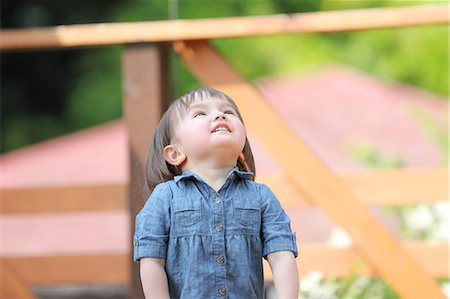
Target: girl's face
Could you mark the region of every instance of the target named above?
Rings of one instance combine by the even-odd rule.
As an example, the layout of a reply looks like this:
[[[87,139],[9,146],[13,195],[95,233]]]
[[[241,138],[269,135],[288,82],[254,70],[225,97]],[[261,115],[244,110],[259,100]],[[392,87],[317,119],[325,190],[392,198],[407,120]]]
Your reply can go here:
[[[181,153],[185,155],[187,164],[196,163],[203,161],[213,161],[223,166],[235,166],[239,155],[242,151],[244,147],[246,138],[245,128],[232,104],[225,100],[213,98],[195,100],[177,122],[175,129],[175,136],[172,142],[178,149]]]

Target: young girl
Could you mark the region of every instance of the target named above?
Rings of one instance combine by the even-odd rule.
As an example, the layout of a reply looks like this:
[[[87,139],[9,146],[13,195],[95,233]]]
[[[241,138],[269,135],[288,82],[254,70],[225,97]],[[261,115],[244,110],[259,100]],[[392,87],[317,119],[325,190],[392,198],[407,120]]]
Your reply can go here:
[[[145,205],[136,218],[136,229],[134,237],[134,261],[140,261],[141,281],[146,298],[183,298],[187,299],[220,298],[263,298],[263,274],[262,257],[266,258],[271,267],[278,298],[298,298],[298,277],[295,259],[297,252],[295,238],[291,231],[289,219],[269,187],[254,182],[255,167],[253,157],[239,110],[231,98],[219,91],[208,88],[199,88],[188,93],[174,102],[162,118],[155,131],[146,169],[146,179],[152,193]]]

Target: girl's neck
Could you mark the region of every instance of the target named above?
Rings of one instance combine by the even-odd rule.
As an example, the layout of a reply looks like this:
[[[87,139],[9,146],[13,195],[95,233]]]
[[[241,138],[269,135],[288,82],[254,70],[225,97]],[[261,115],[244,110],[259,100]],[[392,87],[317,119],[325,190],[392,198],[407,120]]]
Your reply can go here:
[[[222,167],[191,167],[183,170],[188,170],[198,175],[210,186],[215,190],[218,191],[223,185],[229,172],[235,167],[233,166],[226,166]]]

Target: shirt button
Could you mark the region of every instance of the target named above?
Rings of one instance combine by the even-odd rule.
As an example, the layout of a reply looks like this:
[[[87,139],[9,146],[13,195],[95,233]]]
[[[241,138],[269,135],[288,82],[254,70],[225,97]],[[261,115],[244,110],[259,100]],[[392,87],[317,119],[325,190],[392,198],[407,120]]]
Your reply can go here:
[[[218,258],[217,256],[216,262],[219,264],[223,264],[224,262],[224,257],[223,256],[219,256]]]
[[[221,232],[223,230],[223,226],[221,224],[217,224],[215,227],[215,228],[217,232]]]
[[[215,199],[215,203],[218,204],[221,202],[221,198],[220,197],[216,197]]]
[[[224,295],[226,294],[226,288],[224,287],[220,287],[218,290],[219,295],[223,296]]]

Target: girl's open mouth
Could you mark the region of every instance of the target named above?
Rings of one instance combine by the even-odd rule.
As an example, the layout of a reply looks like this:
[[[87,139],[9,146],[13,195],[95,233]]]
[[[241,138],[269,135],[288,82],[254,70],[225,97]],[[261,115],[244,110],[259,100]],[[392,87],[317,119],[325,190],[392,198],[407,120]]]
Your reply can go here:
[[[224,131],[231,132],[231,129],[228,124],[224,123],[220,123],[213,127],[213,130],[212,128],[211,133],[214,133]]]

